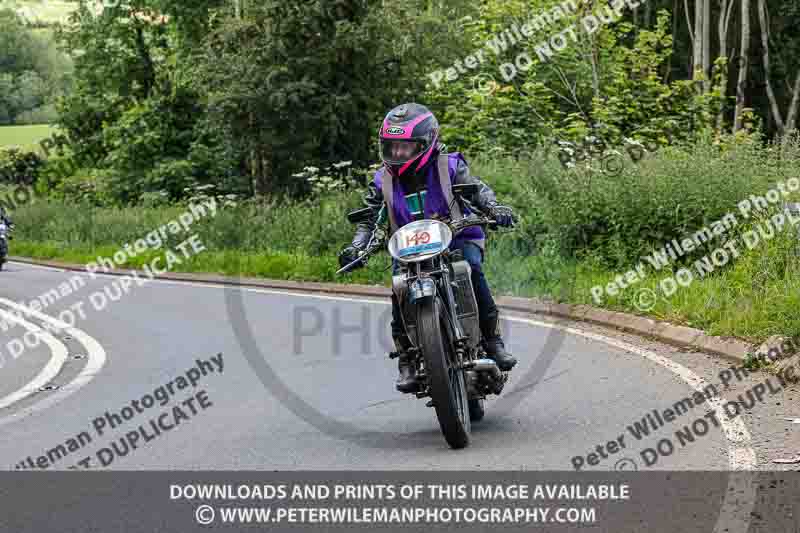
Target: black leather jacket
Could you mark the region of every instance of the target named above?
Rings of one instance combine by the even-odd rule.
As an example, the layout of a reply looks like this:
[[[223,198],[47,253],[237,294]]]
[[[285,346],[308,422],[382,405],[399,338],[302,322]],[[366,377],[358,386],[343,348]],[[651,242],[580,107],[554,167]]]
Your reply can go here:
[[[376,227],[382,220],[378,220],[380,210],[384,203],[382,190],[376,186],[374,180],[369,183],[367,192],[364,198],[365,205],[371,209],[373,215],[367,220],[358,224],[355,235],[352,241],[352,246],[363,249],[369,241]],[[467,164],[459,160],[452,185],[476,183],[480,185],[479,191],[471,197],[466,197],[473,205],[482,210],[487,210],[497,204],[496,196],[493,190],[476,176],[472,175]],[[425,180],[416,175],[406,182],[411,184],[409,193],[425,186]],[[387,173],[386,179],[390,179]]]

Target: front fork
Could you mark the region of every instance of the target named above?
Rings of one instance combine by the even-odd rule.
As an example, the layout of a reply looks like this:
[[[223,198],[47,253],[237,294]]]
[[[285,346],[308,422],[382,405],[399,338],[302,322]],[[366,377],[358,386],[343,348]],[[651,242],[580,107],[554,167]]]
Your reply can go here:
[[[452,341],[457,352],[464,352],[466,337],[457,318],[456,301],[450,278],[450,272],[442,261],[440,270],[429,273],[422,273],[419,264],[413,264],[416,270],[415,275],[407,277],[405,281],[408,285],[408,297],[410,305],[416,305],[417,301],[425,298],[434,297],[438,292],[442,300],[443,306],[446,312],[446,320],[452,333],[449,337]],[[437,277],[441,290],[437,291]]]

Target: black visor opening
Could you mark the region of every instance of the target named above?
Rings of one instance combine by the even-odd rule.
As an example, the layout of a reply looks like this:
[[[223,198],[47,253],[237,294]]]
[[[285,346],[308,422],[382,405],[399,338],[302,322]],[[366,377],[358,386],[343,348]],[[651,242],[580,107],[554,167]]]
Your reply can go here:
[[[404,164],[423,153],[425,149],[425,143],[419,140],[403,139],[381,139],[381,156],[383,161],[392,164]]]

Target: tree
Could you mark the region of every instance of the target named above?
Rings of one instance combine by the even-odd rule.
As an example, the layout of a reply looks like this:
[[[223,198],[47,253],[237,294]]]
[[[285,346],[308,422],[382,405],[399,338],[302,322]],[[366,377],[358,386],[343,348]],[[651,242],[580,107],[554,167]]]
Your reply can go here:
[[[438,53],[458,45],[457,29],[422,1],[384,3],[377,0],[342,0],[335,2],[316,0],[289,3],[271,0],[249,7],[244,18],[228,17],[209,37],[201,61],[197,63],[196,75],[208,97],[209,111],[218,128],[242,154],[242,167],[252,178],[252,192],[259,194],[281,190],[297,190],[298,182],[290,176],[304,165],[325,165],[345,159],[366,162],[374,158],[376,128],[385,112],[399,102],[420,99],[430,62]],[[403,21],[392,25],[386,21]]]
[[[722,103],[727,99],[728,74],[730,70],[732,50],[730,56],[727,51],[728,35],[731,17],[736,0],[720,0],[720,13],[718,21],[719,56],[727,58],[724,69],[721,74],[721,81],[720,86]],[[725,110],[725,106],[720,106],[720,110],[717,119],[717,129],[721,130],[723,126]]]
[[[800,106],[800,69],[798,67],[793,83],[787,83],[788,93],[791,99],[787,107],[786,119],[784,119],[772,84],[770,56],[770,22],[768,10],[765,0],[758,0],[758,10],[761,33],[761,43],[766,89],[769,100],[770,110],[777,127],[779,135],[783,137],[787,136],[795,131],[797,127],[798,110]]]
[[[741,40],[739,56],[740,59],[738,81],[736,91],[737,91],[733,130],[735,132],[741,128],[742,124],[742,117],[745,105],[745,89],[750,63],[750,0],[741,0]]]
[[[0,124],[13,124],[24,114],[40,108],[46,103],[52,101],[61,89],[61,71],[51,54],[50,43],[37,36],[25,26],[23,21],[13,10],[0,10],[0,27],[4,28],[0,34],[0,76],[4,77],[0,85]]]

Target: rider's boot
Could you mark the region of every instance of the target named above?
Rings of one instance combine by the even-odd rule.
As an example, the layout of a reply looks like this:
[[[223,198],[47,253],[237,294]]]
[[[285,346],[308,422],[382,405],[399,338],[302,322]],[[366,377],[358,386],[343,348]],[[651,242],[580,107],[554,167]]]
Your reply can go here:
[[[481,325],[481,331],[484,339],[483,344],[488,357],[494,360],[501,371],[509,371],[516,365],[517,361],[511,354],[505,351],[504,343],[499,331],[499,316],[496,311],[489,314]]]
[[[396,384],[396,389],[400,392],[407,393],[414,392],[418,389],[416,370],[416,365],[409,350],[412,346],[407,336],[404,334],[400,336],[393,336],[393,338],[398,355],[398,365],[399,375]]]

